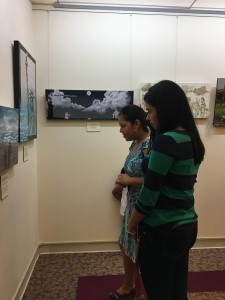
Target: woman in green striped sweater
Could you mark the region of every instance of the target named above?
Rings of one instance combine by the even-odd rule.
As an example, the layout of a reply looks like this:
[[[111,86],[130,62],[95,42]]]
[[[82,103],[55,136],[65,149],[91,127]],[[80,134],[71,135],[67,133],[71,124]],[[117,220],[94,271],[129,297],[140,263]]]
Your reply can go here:
[[[139,252],[139,260],[141,273],[148,299],[155,300],[187,300],[188,262],[190,248],[194,245],[197,235],[197,216],[194,206],[194,187],[200,163],[203,161],[205,150],[197,129],[186,95],[176,83],[168,80],[164,80],[151,87],[145,96],[146,108],[148,112],[147,118],[157,133],[153,146],[148,156],[143,160],[144,182],[131,216],[127,226],[127,231],[136,238],[137,225],[140,239]]]

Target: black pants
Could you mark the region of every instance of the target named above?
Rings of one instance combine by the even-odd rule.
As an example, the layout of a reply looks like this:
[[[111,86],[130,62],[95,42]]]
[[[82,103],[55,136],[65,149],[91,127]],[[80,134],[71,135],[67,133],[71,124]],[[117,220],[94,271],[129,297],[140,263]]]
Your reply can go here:
[[[197,235],[197,222],[188,224],[173,228],[174,224],[170,224],[162,226],[156,228],[152,228],[142,223],[139,226],[140,243],[139,248],[139,262],[141,274],[144,286],[149,300],[187,300],[188,265],[189,253],[190,248],[194,245]]]

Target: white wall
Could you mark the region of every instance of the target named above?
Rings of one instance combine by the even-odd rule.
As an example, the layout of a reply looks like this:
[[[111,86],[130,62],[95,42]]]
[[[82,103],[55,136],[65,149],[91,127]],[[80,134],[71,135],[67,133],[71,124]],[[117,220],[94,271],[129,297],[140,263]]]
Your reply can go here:
[[[222,215],[225,209],[223,180],[225,159],[223,153],[225,141],[223,128],[212,128],[212,122],[215,94],[216,78],[225,76],[225,41],[220,37],[224,36],[225,18],[212,17],[147,15],[62,11],[38,11],[34,12],[35,28],[35,40],[36,58],[38,62],[38,110],[39,116],[38,165],[39,217],[40,242],[46,243],[88,241],[113,241],[117,239],[119,224],[119,205],[111,195],[111,191],[115,177],[121,167],[129,146],[121,137],[118,125],[113,122],[101,122],[101,132],[86,132],[86,121],[60,121],[46,120],[44,92],[46,88],[65,89],[130,89],[135,91],[135,102],[138,103],[138,89],[141,82],[153,82],[166,78],[180,82],[209,82],[212,86],[210,109],[212,115],[206,120],[197,121],[206,149],[206,157],[199,174],[196,189],[196,205],[199,216],[199,237],[225,237],[225,220]]]
[[[107,122],[101,124],[101,132],[86,132],[86,122],[58,122],[46,120],[44,92],[47,87],[52,88],[60,86],[66,89],[126,89],[130,89],[130,66],[129,53],[130,49],[129,16],[112,15],[78,14],[75,19],[72,14],[63,14],[59,12],[49,13],[37,11],[34,15],[35,23],[36,58],[42,71],[38,73],[38,96],[39,119],[38,156],[39,200],[40,242],[57,242],[109,240],[115,240],[119,228],[120,218],[118,211],[119,207],[118,201],[112,198],[111,191],[117,173],[121,169],[128,145],[119,134],[119,128],[117,122]],[[77,28],[72,35],[68,35],[72,27]],[[99,65],[99,55],[102,59]],[[83,45],[82,49],[79,44]]]
[[[0,299],[4,300],[8,300],[12,299],[25,274],[36,249],[38,244],[37,207],[37,166],[36,141],[31,142],[19,145],[19,163],[8,171],[8,182],[9,196],[2,201],[0,199]],[[32,8],[29,0],[0,0],[0,99],[0,105],[14,107],[13,80],[13,40],[19,40],[32,55],[34,53],[33,34],[33,21]],[[29,161],[23,163],[23,145],[28,146]]]

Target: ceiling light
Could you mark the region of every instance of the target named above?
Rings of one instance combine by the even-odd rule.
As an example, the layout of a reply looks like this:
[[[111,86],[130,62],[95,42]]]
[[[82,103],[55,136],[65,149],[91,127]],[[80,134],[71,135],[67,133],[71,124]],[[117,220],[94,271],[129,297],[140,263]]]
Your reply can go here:
[[[176,6],[173,7],[149,5],[132,5],[118,4],[96,3],[91,3],[71,2],[61,1],[56,1],[54,4],[55,9],[56,8],[70,9],[79,10],[94,10],[115,11],[138,12],[147,12],[160,13],[183,14],[202,14],[225,15],[225,10],[223,9],[194,8],[194,7],[187,8]]]

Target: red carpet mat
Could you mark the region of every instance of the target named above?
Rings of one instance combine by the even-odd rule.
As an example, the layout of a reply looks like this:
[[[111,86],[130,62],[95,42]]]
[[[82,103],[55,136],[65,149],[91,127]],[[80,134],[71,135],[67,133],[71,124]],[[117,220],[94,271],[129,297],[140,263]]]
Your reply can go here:
[[[106,300],[110,291],[116,290],[121,283],[123,279],[123,275],[108,275],[104,276],[91,276],[79,277],[78,281],[77,296],[77,300]],[[225,291],[225,271],[205,271],[201,272],[189,272],[189,293],[194,292],[221,292]]]

